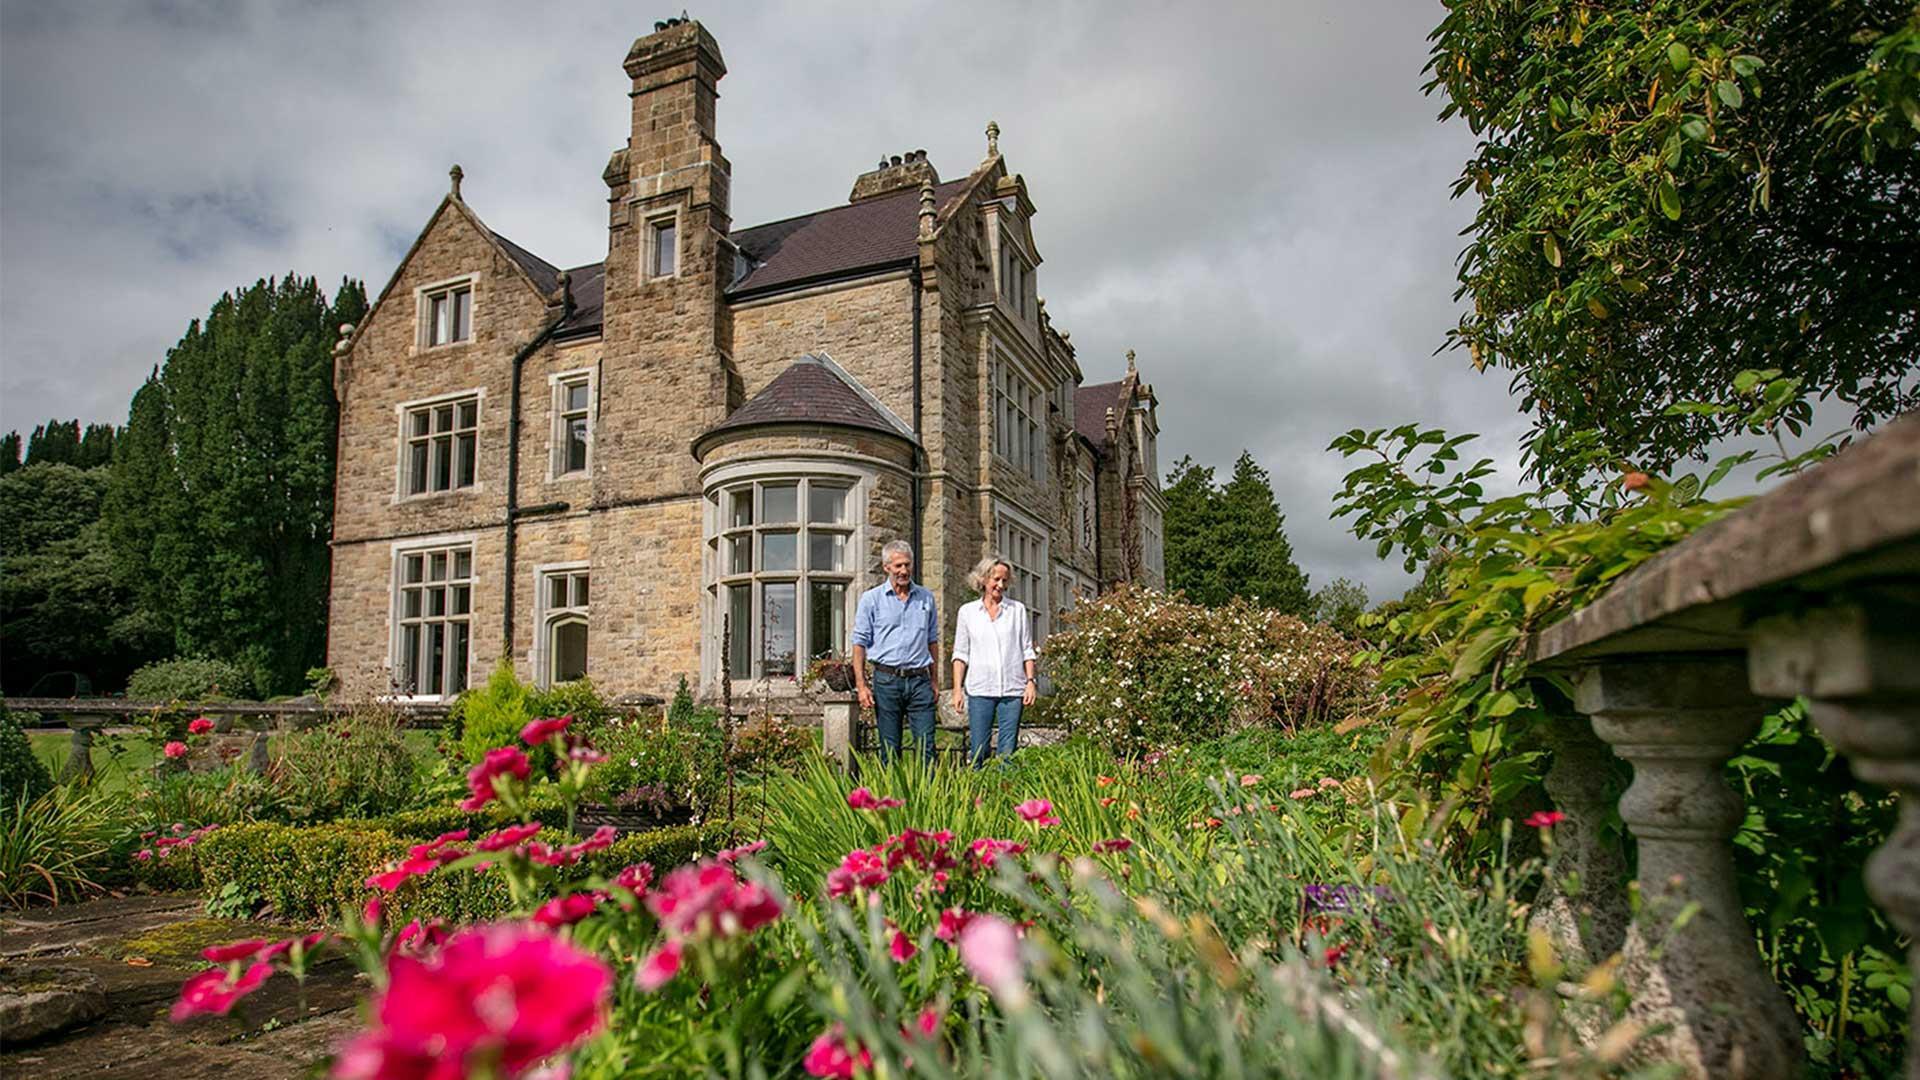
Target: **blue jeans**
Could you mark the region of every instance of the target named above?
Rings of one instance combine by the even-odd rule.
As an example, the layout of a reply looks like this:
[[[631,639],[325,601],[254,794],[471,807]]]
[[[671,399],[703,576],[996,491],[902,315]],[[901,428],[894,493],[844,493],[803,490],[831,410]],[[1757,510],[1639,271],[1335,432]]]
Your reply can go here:
[[[968,696],[967,703],[969,726],[969,748],[970,760],[976,768],[984,765],[988,752],[993,727],[998,726],[997,746],[993,751],[1003,759],[1013,754],[1017,746],[1018,731],[1023,705],[1021,694],[999,697]]]
[[[875,719],[883,761],[892,761],[901,748],[903,717],[929,766],[933,762],[936,720],[935,697],[931,680],[925,676],[905,678],[882,671],[874,671],[872,679]]]

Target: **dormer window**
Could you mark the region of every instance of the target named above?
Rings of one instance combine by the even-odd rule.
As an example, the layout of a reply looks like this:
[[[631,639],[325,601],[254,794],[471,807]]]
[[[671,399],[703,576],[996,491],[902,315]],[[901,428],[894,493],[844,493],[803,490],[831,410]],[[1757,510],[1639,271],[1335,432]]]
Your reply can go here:
[[[472,335],[473,282],[470,278],[422,290],[420,307],[423,343],[429,347],[468,342]]]

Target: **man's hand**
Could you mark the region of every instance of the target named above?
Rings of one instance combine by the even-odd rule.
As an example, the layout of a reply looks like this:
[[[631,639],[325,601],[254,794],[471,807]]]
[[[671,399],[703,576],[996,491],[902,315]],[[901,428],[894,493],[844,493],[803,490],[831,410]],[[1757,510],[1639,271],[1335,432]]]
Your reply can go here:
[[[858,699],[862,708],[871,711],[875,708],[874,698],[870,686],[863,680],[858,687]]]

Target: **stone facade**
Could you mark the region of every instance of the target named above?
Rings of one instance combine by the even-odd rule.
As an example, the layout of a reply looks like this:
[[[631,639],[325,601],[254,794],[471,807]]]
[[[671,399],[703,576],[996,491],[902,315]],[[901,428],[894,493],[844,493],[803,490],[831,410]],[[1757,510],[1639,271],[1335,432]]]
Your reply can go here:
[[[750,670],[734,672],[735,687],[787,693],[809,655],[843,651],[854,597],[878,580],[878,548],[895,536],[917,542],[920,578],[938,595],[945,620],[969,598],[964,574],[980,556],[1018,535],[1047,630],[1077,596],[1127,582],[1160,585],[1144,523],[1161,508],[1153,458],[1153,396],[1132,366],[1122,381],[1087,388],[1069,334],[1055,328],[1036,286],[1039,258],[1026,182],[1007,168],[990,125],[987,157],[963,180],[943,184],[923,152],[911,152],[857,178],[848,206],[737,232],[730,220],[730,166],[715,138],[717,86],[726,69],[715,40],[695,22],[675,20],[633,44],[624,64],[632,83],[630,135],[608,162],[608,252],[603,263],[562,271],[490,231],[453,186],[360,326],[347,328],[335,357],[340,419],[329,659],[350,695],[446,696],[483,678],[504,655],[522,678],[544,681],[584,670],[608,694],[666,694],[684,674],[711,697],[723,671],[720,626],[749,601]],[[845,385],[840,413],[778,398],[777,381],[804,358]],[[455,300],[467,304],[466,321],[436,322]]]

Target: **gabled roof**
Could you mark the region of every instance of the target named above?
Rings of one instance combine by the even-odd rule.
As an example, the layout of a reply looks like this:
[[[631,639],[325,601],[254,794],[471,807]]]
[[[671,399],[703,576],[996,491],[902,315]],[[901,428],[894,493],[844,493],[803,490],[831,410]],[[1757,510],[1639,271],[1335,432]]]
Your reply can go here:
[[[598,332],[602,324],[604,297],[605,269],[603,262],[568,269],[570,291],[574,299],[574,310],[555,333],[554,337],[561,340]]]
[[[520,267],[544,294],[551,295],[558,287],[558,269],[500,234],[492,233],[493,237],[506,255]]]
[[[1098,449],[1104,451],[1107,438],[1105,419],[1107,409],[1114,408],[1117,416],[1122,414],[1126,380],[1095,384],[1084,384],[1075,388],[1075,428],[1077,433]]]
[[[912,259],[918,250],[919,191],[912,189],[733,232],[732,239],[751,264],[727,291],[734,296],[756,293],[803,281],[844,277]],[[942,209],[975,180],[971,176],[935,187],[936,206]]]
[[[695,440],[696,457],[700,446],[718,435],[759,426],[787,424],[816,424],[876,431],[912,441],[912,430],[827,356],[810,354],[801,356],[738,409]]]

